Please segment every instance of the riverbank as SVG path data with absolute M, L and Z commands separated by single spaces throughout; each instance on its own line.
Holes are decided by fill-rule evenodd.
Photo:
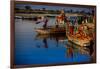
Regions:
M 16 12 L 15 17 L 17 16 L 22 17 L 30 17 L 30 18 L 38 16 L 48 16 L 55 17 L 59 15 L 60 14 L 38 14 L 40 13 L 36 14 L 29 14 L 21 13 L 17 13 Z M 77 14 L 67 13 L 64 15 L 69 16 L 83 16 L 83 14 Z

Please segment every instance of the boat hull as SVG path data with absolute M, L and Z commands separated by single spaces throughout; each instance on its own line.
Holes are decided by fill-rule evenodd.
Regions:
M 57 34 L 60 33 L 58 34 L 66 33 L 65 30 L 65 28 L 51 28 L 45 29 L 41 28 L 37 28 L 35 31 L 39 34 L 43 34 L 41 35 L 46 34 Z
M 83 39 L 73 37 L 69 35 L 67 35 L 69 41 L 80 46 L 89 46 L 90 44 L 90 39 L 85 38 Z

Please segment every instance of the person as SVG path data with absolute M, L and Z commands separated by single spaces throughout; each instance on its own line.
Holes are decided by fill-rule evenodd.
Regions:
M 72 23 L 72 20 L 70 23 L 70 34 L 73 35 L 74 27 Z
M 83 34 L 84 36 L 83 28 L 84 30 L 84 26 L 83 23 L 79 26 L 78 31 L 79 35 L 80 33 L 80 39 L 84 39 Z
M 68 18 L 66 18 L 66 33 L 69 34 L 70 28 L 70 20 L 69 22 Z
M 48 18 L 46 17 L 44 17 L 43 23 L 44 21 L 43 28 L 46 29 L 47 28 Z
M 60 17 L 61 15 L 61 22 L 63 26 L 65 26 L 66 18 L 64 9 L 62 9 L 61 12 Z
M 44 29 L 48 28 L 47 27 L 47 25 L 48 21 L 49 21 L 47 16 L 42 16 L 40 20 L 36 22 L 36 24 L 43 23 L 44 23 L 43 26 Z
M 74 26 L 74 33 L 75 35 L 78 31 L 78 23 L 76 18 Z
M 62 9 L 60 15 L 56 17 L 56 25 L 57 29 L 59 27 L 64 27 L 65 19 L 65 14 L 64 9 Z

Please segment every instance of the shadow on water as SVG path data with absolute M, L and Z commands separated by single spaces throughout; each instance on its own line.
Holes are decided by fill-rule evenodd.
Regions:
M 47 43 L 48 39 L 56 41 L 56 47 L 60 46 L 59 45 L 59 40 L 65 40 L 67 38 L 65 34 L 49 34 L 43 35 L 37 34 L 35 39 L 40 40 L 41 38 L 45 48 L 48 48 L 48 41 Z
M 43 41 L 45 49 L 46 48 L 48 48 L 47 39 L 44 38 Z
M 91 57 L 90 61 L 91 60 L 90 62 L 94 62 L 95 60 L 95 53 L 94 55 L 95 51 L 95 47 L 94 42 L 92 39 L 90 42 L 90 45 L 85 47 L 78 46 L 74 44 L 69 42 L 69 43 L 66 44 L 68 50 L 67 51 L 67 57 L 74 58 L 75 57 L 74 54 L 77 53 L 75 54 L 80 53 L 85 55 L 89 55 Z M 78 56 L 77 54 L 76 56 Z M 69 44 L 71 45 L 68 45 Z
M 90 45 L 86 47 L 89 49 L 89 55 L 93 58 L 91 59 L 94 63 L 95 61 L 96 56 L 95 51 L 95 43 L 92 39 L 90 42 Z
M 69 41 L 65 42 L 61 42 L 64 43 L 66 50 L 67 48 L 66 52 L 66 56 L 70 58 L 73 58 L 75 53 L 79 53 L 80 52 L 82 54 L 86 54 L 92 56 L 92 55 L 94 51 L 93 46 L 94 44 L 92 40 L 90 41 L 90 45 L 85 47 L 83 47 L 76 45 Z M 44 44 L 44 48 L 48 48 L 48 39 L 53 40 L 55 40 L 57 44 L 56 43 L 56 47 L 58 47 L 60 42 L 58 41 L 62 40 L 66 40 L 67 38 L 65 34 L 58 34 L 48 35 L 50 34 L 46 35 L 42 35 L 38 34 L 36 35 L 36 39 L 39 39 L 37 40 L 41 39 L 42 39 L 42 40 Z M 76 54 L 76 56 L 77 56 L 77 55 Z

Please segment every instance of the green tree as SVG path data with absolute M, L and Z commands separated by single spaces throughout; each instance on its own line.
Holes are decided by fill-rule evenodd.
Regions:
M 69 12 L 72 13 L 73 13 L 73 10 L 71 8 Z
M 20 8 L 15 8 L 15 10 L 20 10 Z
M 25 6 L 25 9 L 28 10 L 32 10 L 31 6 Z
M 45 9 L 47 8 L 42 8 L 43 11 L 47 10 Z

